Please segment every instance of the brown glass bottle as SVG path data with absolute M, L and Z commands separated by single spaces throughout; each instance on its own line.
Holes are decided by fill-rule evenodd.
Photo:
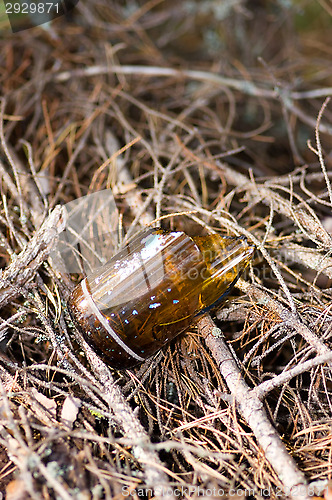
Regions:
M 254 247 L 249 245 L 244 238 L 231 238 L 214 235 L 191 238 L 183 232 L 170 232 L 159 229 L 148 229 L 141 232 L 107 263 L 83 280 L 74 290 L 70 299 L 69 306 L 73 319 L 80 328 L 88 342 L 109 365 L 118 369 L 130 368 L 148 358 L 176 336 L 188 328 L 196 314 L 214 304 L 234 283 L 251 258 Z

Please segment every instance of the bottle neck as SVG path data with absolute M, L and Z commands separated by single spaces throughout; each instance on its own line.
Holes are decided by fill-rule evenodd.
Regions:
M 227 291 L 231 287 L 248 264 L 254 251 L 254 247 L 248 244 L 247 240 L 243 237 L 237 238 L 225 237 L 215 234 L 205 236 L 195 237 L 193 239 L 199 248 L 206 264 L 206 276 L 202 286 L 201 303 L 201 310 L 209 307 L 219 300 Z

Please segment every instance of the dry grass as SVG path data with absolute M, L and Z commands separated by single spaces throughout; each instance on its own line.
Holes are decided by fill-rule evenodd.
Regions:
M 282 439 L 274 444 L 294 458 L 294 471 L 306 477 L 316 495 L 321 495 L 332 473 L 331 329 L 332 229 L 331 149 L 332 122 L 331 105 L 324 99 L 332 93 L 331 51 L 332 23 L 328 2 L 261 2 L 174 1 L 122 2 L 81 0 L 68 21 L 60 18 L 47 27 L 2 36 L 1 43 L 1 231 L 1 335 L 4 340 L 0 366 L 1 398 L 0 410 L 1 488 L 9 498 L 122 498 L 124 493 L 152 495 L 152 486 L 164 487 L 171 498 L 179 487 L 189 498 L 197 498 L 200 488 L 227 499 L 234 489 L 256 498 L 274 498 L 289 485 L 263 445 L 264 436 L 251 424 L 240 397 L 252 397 Z M 215 324 L 223 331 L 222 348 L 230 349 L 236 362 L 228 369 L 245 383 L 249 394 L 241 396 L 233 390 L 218 360 L 220 346 L 203 338 L 211 334 L 211 324 L 199 324 L 142 366 L 127 372 L 110 372 L 93 353 L 81 348 L 65 306 L 70 282 L 61 280 L 47 260 L 54 236 L 61 226 L 60 212 L 55 211 L 39 231 L 51 208 L 107 186 L 113 189 L 125 228 L 180 211 L 190 214 L 164 219 L 162 224 L 195 233 L 206 227 L 232 235 L 244 234 L 258 247 L 252 265 L 225 306 L 214 314 Z M 302 496 L 293 490 L 293 498 L 307 498 L 307 488 Z

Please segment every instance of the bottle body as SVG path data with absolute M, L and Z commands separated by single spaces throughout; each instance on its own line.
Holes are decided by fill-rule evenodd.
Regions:
M 178 335 L 189 327 L 197 313 L 213 305 L 229 288 L 250 260 L 253 250 L 243 238 L 226 238 L 215 235 L 203 237 L 191 238 L 183 232 L 169 232 L 158 229 L 148 229 L 141 232 L 106 264 L 84 279 L 74 290 L 70 299 L 69 306 L 73 319 L 80 328 L 88 342 L 109 365 L 118 369 L 129 368 L 145 360 Z

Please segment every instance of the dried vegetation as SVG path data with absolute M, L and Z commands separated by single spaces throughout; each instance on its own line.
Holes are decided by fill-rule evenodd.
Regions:
M 121 498 L 126 494 L 175 498 L 179 491 L 188 499 L 203 495 L 227 498 L 233 493 L 253 498 L 289 496 L 305 499 L 311 493 L 322 495 L 332 471 L 331 331 L 332 225 L 331 151 L 332 105 L 325 100 L 332 92 L 331 55 L 331 7 L 325 2 L 168 1 L 122 2 L 81 0 L 67 21 L 60 17 L 49 26 L 1 36 L 1 234 L 0 329 L 2 337 L 0 427 L 1 488 L 9 498 Z M 65 309 L 70 282 L 58 276 L 48 260 L 49 251 L 62 224 L 58 205 L 105 187 L 112 187 L 126 229 L 180 211 L 188 214 L 164 219 L 161 224 L 196 233 L 205 227 L 228 234 L 245 236 L 258 247 L 251 266 L 224 307 L 207 317 L 142 366 L 127 372 L 111 372 L 80 339 Z

